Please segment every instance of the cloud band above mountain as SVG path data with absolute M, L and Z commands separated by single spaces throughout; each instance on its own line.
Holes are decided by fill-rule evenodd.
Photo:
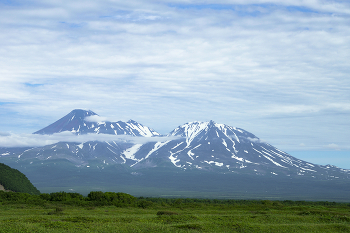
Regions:
M 143 144 L 149 142 L 163 142 L 169 140 L 181 139 L 175 136 L 167 137 L 135 137 L 128 135 L 121 135 L 99 134 L 94 134 L 76 135 L 70 132 L 63 132 L 50 135 L 30 134 L 14 134 L 0 135 L 0 147 L 37 147 L 49 145 L 54 144 L 60 142 L 74 142 L 81 143 L 91 141 L 121 141 L 133 143 L 138 144 Z

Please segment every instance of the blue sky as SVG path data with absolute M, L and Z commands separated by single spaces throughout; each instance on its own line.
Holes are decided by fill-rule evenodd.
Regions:
M 167 133 L 181 124 L 192 121 L 213 121 L 245 129 L 278 148 L 308 161 L 320 164 L 331 164 L 350 169 L 350 2 L 329 0 L 219 0 L 215 1 L 177 0 L 156 1 L 152 0 L 136 1 L 66 1 L 40 0 L 20 1 L 0 1 L 0 135 L 14 135 L 29 134 L 44 127 L 77 108 L 89 109 L 111 120 L 124 120 L 133 119 L 162 133 Z

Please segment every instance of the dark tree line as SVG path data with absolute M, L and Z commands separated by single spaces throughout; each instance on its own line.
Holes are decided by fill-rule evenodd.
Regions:
M 57 192 L 49 194 L 45 193 L 37 195 L 25 193 L 0 191 L 0 204 L 22 204 L 46 206 L 48 204 L 70 205 L 77 206 L 105 206 L 128 207 L 151 208 L 165 208 L 169 207 L 174 208 L 214 208 L 238 208 L 242 207 L 247 208 L 252 208 L 253 210 L 271 208 L 282 208 L 290 206 L 343 206 L 347 208 L 350 206 L 350 203 L 345 203 L 321 201 L 317 202 L 305 201 L 296 201 L 286 200 L 282 201 L 260 200 L 235 200 L 188 198 L 163 198 L 141 197 L 135 197 L 129 194 L 118 192 L 119 193 L 111 192 L 93 191 L 88 194 L 88 196 L 84 196 L 78 193 Z

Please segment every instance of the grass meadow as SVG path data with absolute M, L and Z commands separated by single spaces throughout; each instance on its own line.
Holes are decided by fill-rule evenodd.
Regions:
M 4 200 L 0 203 L 0 231 L 5 233 L 16 232 L 134 232 L 247 232 L 350 232 L 350 204 L 345 203 L 325 202 L 279 201 L 261 201 L 227 200 L 223 201 L 217 200 L 182 199 L 146 198 L 138 198 L 128 204 L 123 205 L 107 202 L 79 200 L 57 201 L 52 201 L 37 197 L 33 198 L 28 197 L 26 201 Z

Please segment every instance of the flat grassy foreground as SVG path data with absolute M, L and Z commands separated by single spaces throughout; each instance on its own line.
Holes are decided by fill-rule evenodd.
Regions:
M 0 206 L 0 232 L 115 232 L 350 232 L 350 208 L 330 208 L 305 206 L 291 207 L 274 207 L 238 206 L 229 207 L 221 206 L 210 206 L 193 208 L 189 207 L 181 208 L 151 208 L 145 209 L 133 207 L 119 207 L 111 206 L 95 207 L 51 206 L 42 207 L 38 206 L 21 205 Z
M 350 204 L 345 203 L 323 202 L 281 201 L 208 200 L 192 199 L 139 198 L 135 198 L 131 203 L 122 205 L 118 202 L 96 201 L 92 201 L 94 197 L 90 195 L 90 199 L 72 199 L 64 201 L 56 201 L 48 200 L 48 194 L 41 196 L 34 196 L 19 200 L 10 200 L 10 198 L 0 200 L 0 232 L 123 232 L 235 232 L 346 232 L 350 232 Z M 54 197 L 58 195 L 50 195 Z

